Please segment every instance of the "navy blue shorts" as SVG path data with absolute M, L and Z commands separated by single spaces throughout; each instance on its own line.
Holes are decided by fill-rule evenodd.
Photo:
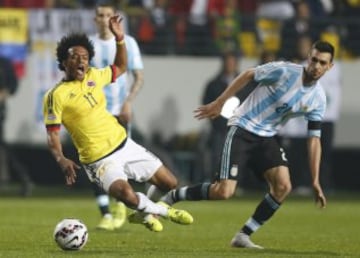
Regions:
M 226 179 L 230 179 L 237 180 L 239 174 L 247 168 L 250 168 L 255 174 L 257 178 L 262 179 L 265 171 L 271 168 L 281 166 L 289 166 L 283 149 L 280 145 L 278 139 L 275 137 L 264 137 L 256 135 L 236 126 L 231 126 L 227 134 L 224 144 L 219 172 L 216 177 L 215 180 Z

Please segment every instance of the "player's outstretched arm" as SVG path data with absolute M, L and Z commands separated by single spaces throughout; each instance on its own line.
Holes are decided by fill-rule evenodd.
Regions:
M 59 130 L 55 130 L 55 131 L 48 130 L 47 135 L 47 140 L 48 146 L 53 156 L 59 165 L 65 176 L 66 183 L 67 185 L 71 185 L 75 183 L 76 179 L 76 170 L 80 169 L 80 166 L 75 163 L 75 162 L 71 160 L 66 158 L 63 154 L 62 150 L 62 146 L 60 136 Z
M 114 15 L 116 16 L 112 16 L 109 20 L 109 27 L 111 31 L 115 37 L 116 41 L 116 51 L 114 63 L 115 71 L 115 76 L 117 77 L 126 72 L 127 66 L 127 56 L 125 44 L 124 35 L 125 35 L 122 23 L 123 18 L 118 15 Z
M 235 78 L 222 94 L 214 101 L 208 104 L 201 106 L 194 110 L 195 118 L 200 119 L 208 118 L 213 119 L 219 116 L 221 112 L 223 106 L 227 99 L 234 95 L 252 80 L 254 79 L 255 72 L 254 68 L 250 68 L 245 71 Z

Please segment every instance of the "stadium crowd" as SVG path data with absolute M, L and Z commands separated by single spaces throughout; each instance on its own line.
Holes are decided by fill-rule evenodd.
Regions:
M 159 55 L 175 54 L 180 55 L 216 55 L 225 51 L 234 50 L 241 52 L 244 56 L 258 56 L 261 50 L 272 51 L 277 53 L 279 57 L 289 58 L 289 51 L 294 48 L 297 36 L 305 34 L 310 34 L 313 40 L 324 39 L 331 41 L 336 47 L 342 46 L 337 57 L 355 57 L 360 55 L 359 39 L 358 34 L 360 28 L 359 24 L 360 2 L 351 0 L 293 0 L 289 1 L 279 0 L 125 0 L 113 0 L 109 1 L 99 0 L 28 0 L 24 1 L 16 0 L 1 0 L 0 6 L 4 8 L 52 8 L 93 9 L 97 4 L 109 2 L 127 15 L 129 34 L 137 39 L 144 54 Z

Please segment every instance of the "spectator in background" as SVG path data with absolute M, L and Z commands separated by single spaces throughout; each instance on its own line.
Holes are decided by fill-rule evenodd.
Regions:
M 242 31 L 253 32 L 256 30 L 256 19 L 253 18 L 256 17 L 256 13 L 258 6 L 258 1 L 238 0 L 237 5 L 238 3 L 239 10 L 241 14 L 241 29 Z
M 223 53 L 229 51 L 240 52 L 240 43 L 239 36 L 241 29 L 241 16 L 237 4 L 237 0 L 226 0 L 224 3 L 223 13 L 214 18 L 214 37 L 215 43 L 219 53 Z
M 179 54 L 200 55 L 207 55 L 214 54 L 214 47 L 211 33 L 211 29 L 208 12 L 208 0 L 184 0 L 180 1 L 173 1 L 170 7 L 170 11 L 176 18 L 175 24 L 177 49 Z
M 141 48 L 145 53 L 152 54 L 167 54 L 171 53 L 171 26 L 170 22 L 171 22 L 170 16 L 168 10 L 169 0 L 154 0 L 153 5 L 148 5 L 148 14 L 142 17 L 137 35 Z
M 239 73 L 239 56 L 234 52 L 223 53 L 221 60 L 221 68 L 218 74 L 207 83 L 202 100 L 202 104 L 207 104 L 215 100 L 227 87 L 235 78 Z M 227 118 L 220 116 L 216 118 L 209 120 L 210 124 L 210 132 L 208 136 L 207 142 L 207 146 L 211 153 L 210 157 L 211 163 L 210 167 L 211 171 L 210 174 L 214 175 L 216 171 L 215 171 L 219 166 L 224 141 L 228 130 L 227 123 Z M 240 98 L 239 93 L 237 97 Z
M 330 192 L 334 190 L 334 178 L 332 168 L 332 161 L 334 145 L 335 129 L 336 123 L 339 117 L 340 109 L 342 81 L 341 74 L 340 65 L 335 61 L 333 66 L 319 81 L 325 90 L 327 101 L 326 111 L 322 123 L 322 135 L 321 139 L 322 149 L 322 160 L 320 170 L 320 180 L 325 191 Z M 306 121 L 302 118 L 295 118 L 291 120 L 281 129 L 280 134 L 283 145 L 286 150 L 289 161 L 292 179 L 293 177 L 294 192 L 301 195 L 311 195 L 311 179 L 309 175 L 309 168 L 306 155 L 298 155 L 299 151 L 307 151 L 307 130 Z M 307 35 L 302 35 L 298 40 L 294 62 L 305 65 L 310 50 L 312 45 L 311 37 Z
M 3 7 L 22 8 L 49 8 L 54 7 L 56 0 L 0 0 L 0 6 Z
M 91 9 L 95 8 L 97 4 L 100 4 L 98 3 L 103 1 L 95 0 L 77 0 L 79 3 L 81 7 L 82 8 Z
M 4 127 L 6 116 L 6 102 L 10 95 L 14 95 L 18 87 L 18 80 L 16 76 L 15 71 L 11 62 L 8 58 L 0 57 L 0 184 L 4 185 L 10 182 L 10 177 L 9 168 L 15 171 L 18 178 L 21 182 L 22 189 L 21 190 L 21 195 L 25 196 L 29 196 L 32 192 L 33 184 L 31 180 L 27 170 L 16 157 L 11 151 L 7 145 L 4 138 Z
M 351 55 L 358 57 L 360 56 L 360 38 L 359 36 L 360 32 L 360 28 L 359 23 L 357 20 L 359 16 L 360 18 L 360 1 L 347 0 L 342 2 L 344 2 L 342 17 L 343 18 L 347 18 L 346 31 L 346 37 L 344 37 L 344 45 L 349 51 Z
M 273 51 L 267 50 L 263 50 L 260 54 L 259 65 L 266 64 L 264 63 L 272 62 L 277 60 L 277 53 Z
M 307 34 L 302 34 L 304 35 L 299 35 L 299 36 L 296 43 L 294 55 L 292 61 L 296 63 L 302 63 L 306 61 L 309 49 L 310 49 L 312 44 L 312 40 L 311 36 Z
M 281 21 L 293 18 L 294 16 L 294 9 L 292 5 L 292 1 L 284 0 L 259 0 L 258 3 L 256 14 L 259 17 L 272 19 L 281 20 Z
M 308 4 L 305 0 L 300 0 L 295 4 L 295 8 L 296 12 L 295 17 L 284 22 L 281 32 L 281 46 L 279 54 L 279 57 L 288 60 L 292 60 L 294 57 L 294 50 L 296 46 L 298 39 L 301 35 L 306 34 L 310 36 L 312 41 L 315 41 L 319 39 L 320 35 L 324 28 L 321 20 L 314 20 L 311 11 Z
M 323 18 L 329 15 L 334 11 L 335 3 L 333 3 L 337 0 L 305 0 L 307 3 L 311 11 L 311 12 L 314 16 L 315 17 L 319 18 Z

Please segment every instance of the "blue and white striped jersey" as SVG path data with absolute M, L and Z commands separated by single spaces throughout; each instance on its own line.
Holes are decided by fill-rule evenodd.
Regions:
M 325 93 L 318 81 L 315 85 L 305 87 L 303 81 L 304 66 L 287 62 L 271 62 L 255 68 L 255 73 L 254 80 L 259 84 L 235 111 L 233 116 L 229 120 L 228 125 L 235 125 L 240 127 L 257 135 L 267 137 L 274 136 L 285 122 L 293 117 L 304 116 L 307 121 L 322 121 L 326 107 L 326 98 Z M 320 137 L 320 130 L 315 130 L 310 132 L 312 135 Z
M 126 73 L 117 78 L 115 82 L 104 88 L 105 93 L 107 102 L 107 107 L 108 111 L 114 115 L 118 115 L 125 100 L 129 93 L 130 87 L 129 79 L 129 75 L 130 74 Z M 98 35 L 95 35 L 90 38 L 94 45 L 95 55 L 91 62 L 91 65 L 100 68 L 113 64 L 115 58 L 116 48 L 115 37 L 108 40 L 104 40 L 100 39 Z M 129 35 L 125 35 L 125 43 L 127 51 L 127 61 L 128 59 L 127 69 L 130 73 L 134 70 L 140 70 L 144 68 L 139 47 L 135 39 Z

